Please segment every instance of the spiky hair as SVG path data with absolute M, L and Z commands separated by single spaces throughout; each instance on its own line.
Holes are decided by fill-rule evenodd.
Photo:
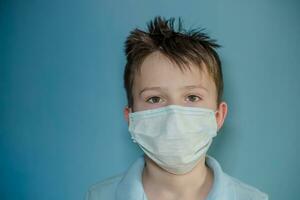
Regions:
M 221 102 L 222 92 L 223 94 L 223 78 L 220 59 L 215 49 L 221 46 L 212 39 L 200 28 L 187 30 L 183 28 L 183 24 L 180 17 L 177 24 L 175 18 L 166 19 L 158 16 L 148 23 L 146 32 L 137 28 L 130 32 L 125 43 L 125 52 L 127 60 L 124 73 L 124 86 L 127 94 L 128 106 L 133 107 L 133 99 L 132 90 L 135 73 L 140 70 L 140 67 L 145 58 L 152 53 L 159 52 L 166 56 L 169 60 L 173 62 L 182 70 L 189 68 L 189 63 L 192 63 L 199 67 L 201 71 L 205 67 L 210 75 L 213 79 L 217 89 L 218 102 Z

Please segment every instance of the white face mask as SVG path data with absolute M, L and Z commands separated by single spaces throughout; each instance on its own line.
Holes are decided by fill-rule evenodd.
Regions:
M 176 174 L 184 174 L 191 171 L 205 154 L 211 145 L 212 139 L 217 134 L 217 125 L 214 111 L 209 109 L 196 107 L 186 107 L 175 105 L 171 105 L 165 107 L 131 113 L 129 115 L 129 131 L 131 134 L 133 141 L 137 143 L 144 152 L 149 157 L 162 168 L 171 173 Z

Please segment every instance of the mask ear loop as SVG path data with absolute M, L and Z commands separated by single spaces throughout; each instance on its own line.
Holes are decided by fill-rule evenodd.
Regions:
M 220 111 L 218 109 L 214 111 L 214 114 L 216 114 Z
M 218 109 L 214 111 L 214 116 L 216 120 L 217 126 L 217 132 L 219 132 L 220 128 L 218 126 L 216 115 L 219 111 Z

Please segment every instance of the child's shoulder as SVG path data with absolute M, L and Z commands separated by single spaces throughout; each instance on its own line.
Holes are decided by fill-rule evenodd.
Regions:
M 214 174 L 214 182 L 211 196 L 214 196 L 210 199 L 220 199 L 221 197 L 224 199 L 245 200 L 267 200 L 268 196 L 264 193 L 260 191 L 260 190 L 241 181 L 229 175 L 223 171 L 221 166 L 217 160 L 210 156 L 206 156 L 206 163 L 213 172 Z
M 90 187 L 86 195 L 86 200 L 107 199 L 114 199 L 115 195 L 115 192 L 118 185 L 124 175 L 123 174 L 119 174 L 108 178 L 96 183 Z
M 246 200 L 268 200 L 268 195 L 258 189 L 239 180 L 225 173 L 224 174 L 224 178 L 227 179 L 227 186 L 228 190 L 232 190 L 231 191 L 234 195 L 237 200 L 241 199 Z

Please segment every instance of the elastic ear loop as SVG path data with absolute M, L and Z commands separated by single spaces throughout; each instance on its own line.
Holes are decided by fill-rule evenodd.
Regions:
M 216 116 L 214 116 L 216 120 L 217 126 L 217 131 L 218 133 L 220 129 L 219 129 L 217 121 Z M 214 115 L 216 115 L 219 111 L 220 110 L 216 110 L 215 112 L 214 110 Z

